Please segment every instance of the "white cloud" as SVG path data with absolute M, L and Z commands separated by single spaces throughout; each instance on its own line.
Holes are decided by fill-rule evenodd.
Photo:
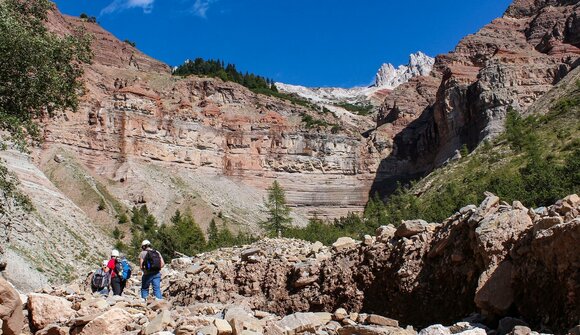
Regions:
M 193 14 L 203 18 L 207 18 L 207 12 L 209 9 L 211 4 L 215 3 L 218 0 L 195 0 L 195 2 L 192 7 L 191 11 Z
M 102 10 L 100 14 L 109 14 L 114 12 L 132 8 L 142 8 L 145 13 L 149 13 L 152 11 L 154 2 L 156 0 L 115 0 Z

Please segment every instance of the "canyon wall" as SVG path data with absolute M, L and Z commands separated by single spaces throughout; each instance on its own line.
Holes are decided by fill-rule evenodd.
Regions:
M 418 77 L 395 89 L 385 100 L 379 111 L 377 128 L 373 135 L 373 141 L 378 148 L 384 148 L 382 153 L 386 158 L 381 164 L 373 189 L 387 194 L 393 187 L 392 182 L 425 174 L 449 159 L 465 144 L 470 150 L 477 146 L 482 140 L 496 136 L 502 132 L 505 116 L 510 107 L 523 114 L 530 106 L 580 63 L 580 55 L 578 30 L 574 28 L 580 12 L 580 8 L 576 1 L 524 1 L 516 0 L 508 9 L 502 18 L 496 19 L 476 33 L 461 40 L 453 52 L 437 56 L 430 76 Z M 403 173 L 392 170 L 391 165 L 404 163 Z

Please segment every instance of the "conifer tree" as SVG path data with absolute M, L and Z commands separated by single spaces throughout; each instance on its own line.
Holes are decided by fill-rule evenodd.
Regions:
M 289 215 L 291 209 L 287 206 L 286 201 L 285 192 L 276 180 L 275 180 L 272 185 L 268 190 L 268 196 L 265 202 L 268 214 L 268 218 L 260 224 L 267 230 L 270 235 L 281 237 L 284 230 L 289 226 L 292 221 Z

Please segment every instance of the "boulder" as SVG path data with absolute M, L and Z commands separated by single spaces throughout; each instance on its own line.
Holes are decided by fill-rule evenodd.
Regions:
M 338 335 L 415 335 L 414 331 L 410 331 L 405 329 L 393 327 L 383 327 L 368 325 L 355 325 L 351 326 L 346 326 L 338 329 L 337 331 Z
M 322 324 L 326 324 L 332 320 L 332 315 L 331 313 L 323 312 L 316 312 L 314 313 L 313 313 L 315 317 L 317 317 L 321 325 Z
M 80 305 L 81 309 L 84 310 L 88 309 L 103 310 L 108 309 L 110 305 L 105 299 L 101 298 L 97 298 L 93 299 L 90 299 L 82 301 Z
M 232 327 L 232 333 L 235 335 L 241 335 L 246 331 L 258 333 L 263 333 L 263 328 L 261 324 L 258 319 L 257 319 L 245 309 L 240 307 L 234 307 L 229 309 L 228 309 L 225 315 L 225 319 Z
M 339 251 L 347 249 L 355 246 L 357 242 L 353 239 L 349 237 L 339 237 L 336 242 L 334 242 L 332 246 L 334 250 Z
M 85 326 L 80 333 L 80 335 L 120 335 L 126 333 L 126 328 L 132 321 L 131 315 L 125 310 L 118 308 L 114 308 L 97 317 Z
M 220 319 L 215 319 L 214 321 L 214 325 L 217 329 L 217 334 L 220 335 L 228 335 L 232 334 L 233 331 L 231 326 L 226 320 Z
M 368 324 L 369 323 L 382 326 L 399 327 L 399 324 L 397 320 L 392 319 L 382 316 L 374 314 L 370 314 L 367 320 Z
M 493 266 L 481 274 L 478 283 L 474 300 L 477 306 L 483 310 L 500 315 L 508 311 L 514 300 L 514 293 L 511 284 L 513 266 L 511 262 L 506 260 L 501 263 L 497 266 Z
M 364 235 L 363 240 L 363 244 L 366 246 L 371 246 L 374 242 L 374 238 L 372 236 L 368 235 Z
M 419 335 L 451 335 L 451 331 L 447 328 L 440 324 L 435 324 L 437 325 L 432 325 L 426 328 L 422 329 L 419 333 Z
M 563 199 L 563 202 L 573 207 L 577 207 L 580 206 L 580 196 L 579 196 L 576 194 L 571 194 L 573 195 L 569 195 Z
M 281 321 L 274 322 L 266 329 L 266 333 L 270 334 L 283 335 L 293 335 L 301 333 L 306 332 L 314 333 L 316 328 L 322 324 L 317 316 L 313 313 L 296 313 L 284 317 Z
M 340 321 L 346 318 L 348 315 L 347 311 L 343 308 L 340 308 L 336 310 L 334 314 L 334 319 L 338 321 Z
M 198 328 L 195 327 L 190 325 L 179 325 L 175 331 L 175 335 L 197 335 L 197 332 L 196 332 Z
M 21 332 L 24 325 L 24 315 L 22 309 L 22 304 L 20 296 L 10 283 L 0 276 L 0 331 L 5 335 L 19 335 Z
M 550 217 L 545 217 L 541 218 L 537 221 L 534 224 L 534 234 L 539 231 L 542 230 L 547 229 L 564 222 L 562 218 L 559 216 L 548 216 Z
M 377 241 L 383 242 L 387 242 L 388 241 L 394 237 L 397 230 L 393 225 L 389 224 L 390 225 L 384 225 L 377 228 L 375 233 L 376 235 Z
M 171 313 L 167 310 L 162 310 L 154 319 L 149 322 L 145 328 L 143 332 L 144 335 L 151 335 L 158 332 L 162 331 L 162 330 L 173 322 L 173 320 L 171 317 Z
M 532 333 L 531 329 L 529 327 L 525 326 L 515 326 L 511 332 L 508 334 L 513 335 L 528 335 Z M 577 335 L 576 333 L 575 335 Z
M 65 322 L 75 315 L 75 312 L 72 308 L 72 303 L 63 298 L 45 294 L 33 293 L 28 296 L 28 309 L 33 328 L 36 329 L 42 329 L 50 324 L 60 322 Z
M 498 205 L 500 201 L 500 198 L 491 193 L 487 192 L 485 193 L 486 197 L 482 202 L 479 207 L 479 208 L 482 212 L 482 214 L 484 214 L 490 211 L 490 210 Z
M 423 220 L 406 220 L 408 221 L 403 221 L 401 225 L 397 229 L 395 233 L 395 237 L 410 237 L 414 235 L 418 234 L 426 230 L 428 226 L 427 222 Z
M 218 335 L 218 328 L 213 325 L 210 325 L 200 328 L 196 331 L 196 335 Z
M 313 244 L 312 243 L 311 250 L 312 252 L 317 253 L 321 251 L 324 246 L 323 242 L 317 241 Z
M 35 334 L 36 335 L 69 335 L 70 333 L 70 328 L 68 327 L 63 327 L 56 325 L 49 325 Z
M 241 257 L 243 261 L 249 261 L 251 256 L 257 255 L 262 252 L 261 251 L 259 248 L 248 248 L 250 249 L 246 249 L 241 252 Z
M 487 335 L 486 331 L 484 329 L 480 328 L 475 328 L 467 330 L 466 330 L 456 334 L 457 335 Z

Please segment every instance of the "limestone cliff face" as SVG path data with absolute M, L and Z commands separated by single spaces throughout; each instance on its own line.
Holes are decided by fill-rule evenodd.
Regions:
M 472 149 L 485 138 L 499 134 L 502 130 L 507 110 L 510 106 L 523 113 L 535 101 L 579 64 L 578 31 L 576 24 L 580 11 L 577 1 L 525 1 L 515 0 L 504 15 L 484 27 L 480 31 L 461 40 L 453 52 L 437 56 L 430 76 L 417 78 L 398 88 L 386 98 L 379 112 L 375 143 L 388 143 L 382 147 L 389 148 L 385 153 L 388 158 L 384 160 L 375 185 L 376 189 L 388 189 L 385 180 L 405 178 L 389 169 L 393 162 L 407 161 L 405 172 L 407 177 L 424 173 L 448 159 L 464 144 Z
M 296 208 L 298 223 L 305 223 L 304 217 L 314 215 L 336 217 L 362 209 L 368 198 L 368 192 L 380 159 L 368 151 L 365 138 L 359 133 L 373 126 L 370 119 L 351 115 L 346 119 L 298 106 L 286 101 L 253 93 L 240 85 L 215 79 L 194 77 L 180 78 L 172 76 L 165 65 L 151 59 L 116 39 L 97 25 L 54 14 L 51 24 L 57 31 L 68 32 L 80 25 L 93 35 L 94 63 L 86 68 L 86 91 L 78 113 L 64 113 L 51 122 L 45 132 L 46 146 L 42 154 L 47 162 L 57 146 L 73 153 L 91 173 L 106 179 L 112 192 L 129 206 L 145 202 L 162 218 L 179 202 L 190 193 L 201 197 L 212 205 L 214 213 L 222 212 L 240 222 L 254 225 L 263 214 L 260 207 L 266 190 L 276 178 L 286 190 L 289 203 Z M 338 130 L 331 131 L 331 127 L 309 128 L 302 121 L 303 114 L 336 125 Z M 180 177 L 182 183 L 170 180 L 172 176 L 153 177 L 147 172 L 155 167 Z M 245 190 L 238 200 L 223 201 L 234 193 L 234 186 Z M 215 184 L 191 180 L 202 176 L 203 181 L 216 180 Z M 222 182 L 230 186 L 219 187 Z M 179 188 L 191 189 L 177 192 Z

